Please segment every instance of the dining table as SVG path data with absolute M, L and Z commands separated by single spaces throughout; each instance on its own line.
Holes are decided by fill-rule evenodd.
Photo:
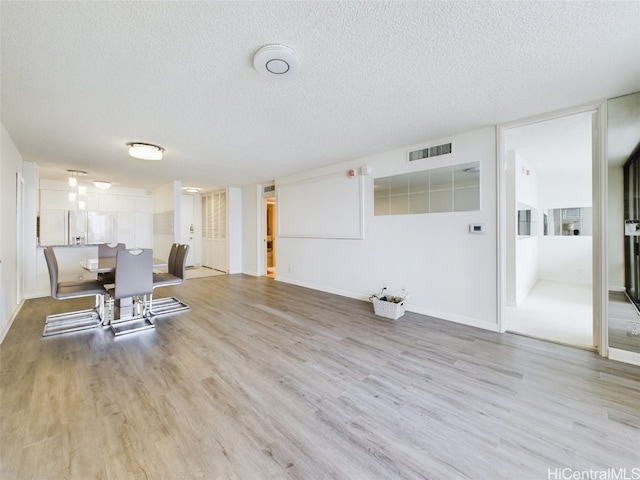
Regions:
M 116 257 L 102 257 L 98 258 L 86 258 L 81 260 L 80 264 L 82 268 L 92 273 L 111 273 L 115 272 L 116 266 Z M 153 268 L 156 269 L 164 268 L 168 266 L 167 260 L 157 258 L 153 257 Z

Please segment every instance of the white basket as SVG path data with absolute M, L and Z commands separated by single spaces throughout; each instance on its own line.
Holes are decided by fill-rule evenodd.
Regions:
M 395 320 L 403 316 L 405 312 L 405 308 L 404 301 L 397 303 L 386 301 L 381 300 L 374 296 L 371 299 L 374 307 L 374 311 L 375 315 L 393 319 Z

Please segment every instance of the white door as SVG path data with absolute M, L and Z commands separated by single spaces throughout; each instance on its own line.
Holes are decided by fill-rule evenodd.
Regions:
M 190 245 L 186 263 L 187 266 L 194 266 L 194 236 L 195 232 L 194 209 L 194 196 L 190 195 L 182 195 L 181 206 L 181 233 L 182 243 Z

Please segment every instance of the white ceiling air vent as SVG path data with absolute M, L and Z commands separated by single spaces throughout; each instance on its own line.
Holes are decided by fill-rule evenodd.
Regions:
M 451 154 L 452 152 L 452 142 L 440 145 L 433 146 L 418 150 L 409 152 L 408 159 L 409 162 L 442 155 Z

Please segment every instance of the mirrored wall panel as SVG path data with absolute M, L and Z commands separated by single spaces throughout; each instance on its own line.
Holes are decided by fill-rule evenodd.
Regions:
M 522 237 L 537 236 L 537 225 L 536 221 L 537 215 L 537 210 L 528 205 L 518 202 L 517 219 L 517 236 Z
M 551 236 L 591 236 L 593 232 L 592 207 L 570 207 L 568 208 L 561 208 L 549 209 L 543 214 L 544 228 L 544 235 Z
M 640 354 L 640 236 L 638 236 L 637 220 L 640 214 L 640 92 L 612 99 L 607 102 L 608 209 L 607 214 L 608 232 L 607 253 L 609 292 L 608 319 L 608 338 L 610 347 Z
M 469 211 L 475 211 L 480 210 L 480 162 L 468 163 L 374 179 L 374 216 L 395 215 Z

